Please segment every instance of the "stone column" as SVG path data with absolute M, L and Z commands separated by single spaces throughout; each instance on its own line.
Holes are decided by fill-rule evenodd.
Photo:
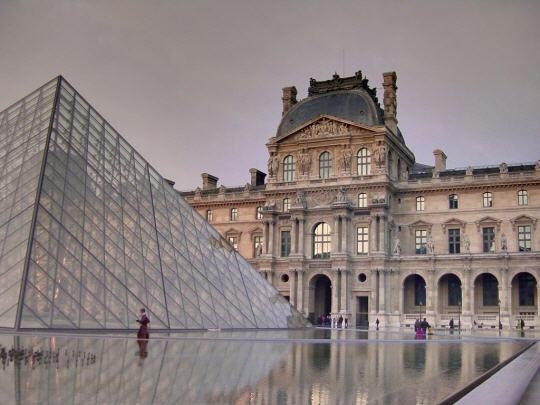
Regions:
M 350 312 L 349 307 L 349 277 L 350 271 L 346 269 L 341 269 L 341 292 L 340 290 L 341 304 L 340 309 L 341 309 L 345 310 L 348 314 Z
M 298 252 L 300 255 L 304 255 L 304 222 L 305 222 L 303 218 L 299 218 L 298 221 Z
M 270 255 L 274 256 L 274 245 L 275 221 L 271 220 L 273 221 L 269 221 L 269 229 L 268 252 Z
M 506 315 L 511 313 L 511 285 L 509 285 L 508 274 L 508 268 L 502 268 L 500 273 L 501 275 L 501 286 L 499 289 L 501 304 L 501 313 Z
M 270 222 L 266 221 L 264 223 L 264 242 L 263 247 L 264 251 L 263 254 L 268 254 L 269 252 L 269 246 L 268 248 L 269 240 L 269 223 Z
M 289 270 L 290 292 L 290 302 L 293 307 L 297 308 L 297 293 L 296 295 L 297 289 L 296 270 Z
M 462 284 L 462 311 L 464 315 L 470 315 L 473 310 L 471 304 L 471 297 L 472 291 L 470 270 L 466 269 L 464 271 L 464 278 Z
M 304 309 L 304 275 L 305 271 L 302 269 L 298 269 L 297 272 L 298 277 L 297 294 L 297 309 L 303 314 L 305 314 Z
M 536 298 L 537 304 L 537 318 L 540 313 L 540 299 L 539 301 L 540 295 L 540 284 L 537 283 L 537 294 Z
M 371 283 L 370 281 L 371 286 L 370 297 L 370 312 L 375 315 L 378 311 L 378 287 L 377 282 L 378 274 L 378 270 L 374 269 L 371 269 L 370 275 Z
M 298 234 L 297 230 L 298 224 L 296 218 L 292 218 L 292 223 L 293 221 L 291 232 L 291 253 L 296 255 L 297 251 L 297 238 Z
M 387 279 L 386 274 L 386 269 L 380 269 L 379 272 L 379 313 L 386 313 L 385 298 L 385 292 Z
M 379 233 L 379 251 L 385 253 L 383 252 L 387 252 L 386 241 L 386 231 L 387 223 L 386 225 L 387 220 L 386 216 L 382 215 L 380 216 Z
M 340 219 L 339 215 L 335 215 L 337 216 L 334 216 L 334 221 L 332 233 L 332 237 L 331 248 L 332 252 L 339 252 L 340 250 L 340 240 L 339 225 Z
M 435 292 L 434 289 L 434 278 L 435 272 L 432 270 L 428 270 L 426 286 L 426 315 L 430 315 L 434 313 Z
M 342 242 L 341 251 L 345 253 L 349 252 L 348 251 L 348 237 L 347 239 L 349 228 L 349 219 L 347 216 L 343 216 L 345 217 L 342 217 Z
M 332 313 L 335 314 L 339 311 L 339 272 L 334 270 L 333 274 L 333 278 L 331 286 L 332 288 Z

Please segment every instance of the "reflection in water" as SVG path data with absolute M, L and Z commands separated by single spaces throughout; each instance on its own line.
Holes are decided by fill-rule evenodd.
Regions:
M 524 346 L 526 342 L 501 341 L 485 343 L 450 341 L 367 341 L 347 339 L 348 334 L 336 332 L 315 332 L 312 336 L 302 335 L 297 331 L 280 332 L 271 334 L 241 333 L 223 333 L 207 334 L 200 339 L 193 335 L 167 340 L 158 338 L 148 341 L 120 338 L 73 338 L 0 335 L 0 343 L 5 347 L 23 347 L 32 352 L 68 354 L 93 354 L 94 363 L 89 367 L 78 362 L 68 367 L 8 367 L 0 371 L 0 403 L 44 404 L 51 403 L 74 404 L 79 403 L 156 404 L 341 404 L 434 403 L 463 387 L 488 369 L 509 357 Z M 326 342 L 309 342 L 309 337 L 326 338 L 329 333 L 335 338 Z

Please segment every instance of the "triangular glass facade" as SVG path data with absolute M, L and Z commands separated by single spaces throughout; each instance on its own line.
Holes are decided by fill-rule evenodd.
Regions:
M 281 328 L 304 325 L 304 319 L 209 225 L 191 207 L 63 78 L 59 77 L 0 114 L 0 278 L 0 328 L 135 329 L 137 309 L 145 307 L 150 316 L 152 329 L 265 328 Z

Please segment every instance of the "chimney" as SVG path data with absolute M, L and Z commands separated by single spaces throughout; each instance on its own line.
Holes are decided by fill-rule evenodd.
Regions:
M 266 174 L 254 168 L 249 169 L 251 176 L 251 186 L 256 186 L 263 185 L 265 180 Z
M 283 110 L 282 115 L 285 115 L 288 110 L 294 105 L 297 103 L 296 94 L 297 96 L 297 91 L 296 87 L 292 86 L 293 87 L 286 87 L 282 89 L 282 94 Z
M 433 152 L 435 159 L 435 170 L 436 172 L 440 172 L 446 170 L 446 161 L 447 157 L 443 151 L 439 149 L 437 149 L 433 151 Z
M 397 88 L 396 84 L 397 80 L 397 76 L 395 72 L 387 72 L 383 74 L 383 80 L 384 96 L 383 100 L 384 106 L 384 120 L 386 127 L 390 129 L 394 134 L 397 134 L 397 99 L 396 92 Z
M 217 183 L 219 179 L 216 177 L 207 173 L 202 173 L 201 175 L 203 182 L 203 190 L 217 189 Z

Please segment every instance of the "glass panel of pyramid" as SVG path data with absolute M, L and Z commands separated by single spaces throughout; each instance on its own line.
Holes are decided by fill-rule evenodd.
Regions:
M 147 308 L 153 330 L 227 328 L 282 328 L 305 325 L 305 320 L 181 197 L 164 178 L 108 124 L 61 76 L 0 113 L 0 305 L 0 326 L 20 329 L 31 328 L 116 330 L 137 328 L 136 318 L 139 308 Z

